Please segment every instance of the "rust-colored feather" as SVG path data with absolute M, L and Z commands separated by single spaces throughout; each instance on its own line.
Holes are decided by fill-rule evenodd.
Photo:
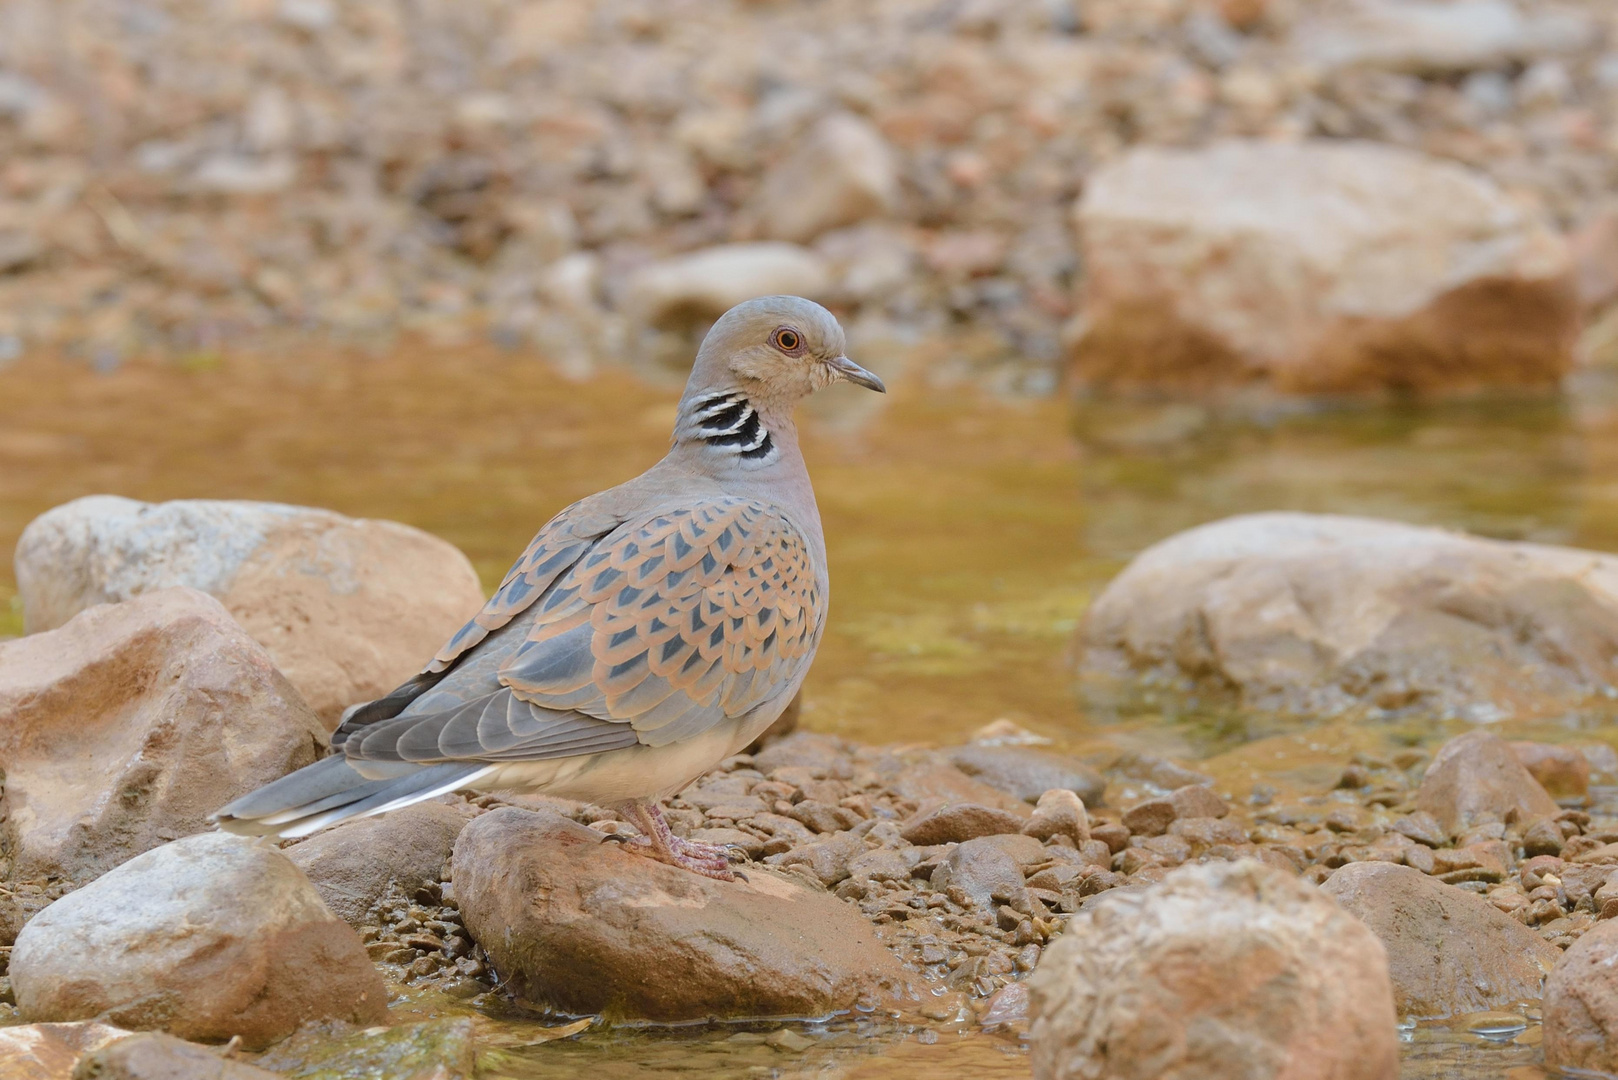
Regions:
M 526 642 L 501 671 L 501 680 L 524 698 L 544 707 L 552 694 L 574 691 L 585 663 L 600 698 L 592 704 L 569 703 L 579 711 L 652 729 L 678 715 L 687 723 L 693 702 L 711 707 L 714 721 L 743 713 L 788 685 L 811 656 L 823 616 L 823 602 L 809 548 L 801 532 L 780 510 L 755 500 L 716 496 L 688 508 L 667 510 L 606 537 L 558 578 L 537 611 Z M 563 636 L 589 622 L 589 653 L 565 662 L 546 650 L 572 648 L 575 638 Z

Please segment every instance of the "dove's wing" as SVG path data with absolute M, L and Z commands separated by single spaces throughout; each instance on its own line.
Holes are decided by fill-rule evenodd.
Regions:
M 629 523 L 609 533 L 550 575 L 549 588 L 535 585 L 512 602 L 535 605 L 526 637 L 498 669 L 499 690 L 438 712 L 400 715 L 353 732 L 343 747 L 351 761 L 362 762 L 508 761 L 570 756 L 633 745 L 662 746 L 697 734 L 728 718 L 738 717 L 792 688 L 811 660 L 824 618 L 824 594 L 805 535 L 780 509 L 755 500 L 720 495 Z M 540 557 L 532 565 L 544 569 L 553 564 Z
M 334 747 L 343 746 L 356 731 L 396 717 L 421 696 L 433 689 L 454 667 L 493 632 L 499 630 L 529 607 L 554 581 L 588 551 L 592 545 L 621 525 L 625 516 L 613 512 L 606 497 L 599 494 L 574 503 L 557 514 L 538 533 L 508 571 L 497 590 L 478 613 L 454 634 L 420 673 L 381 698 L 351 708 L 330 739 Z

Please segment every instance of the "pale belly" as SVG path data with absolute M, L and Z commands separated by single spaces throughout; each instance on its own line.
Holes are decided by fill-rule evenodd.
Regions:
M 658 801 L 673 795 L 731 755 L 746 747 L 774 722 L 784 708 L 784 701 L 735 720 L 724 721 L 702 734 L 662 747 L 637 746 L 577 757 L 499 765 L 478 777 L 472 786 L 483 791 L 515 790 L 581 801 L 610 808 L 637 800 Z

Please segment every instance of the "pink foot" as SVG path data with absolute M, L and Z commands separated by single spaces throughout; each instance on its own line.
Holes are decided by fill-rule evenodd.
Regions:
M 641 831 L 642 836 L 628 842 L 646 856 L 700 875 L 723 881 L 735 881 L 739 875 L 730 869 L 727 849 L 719 846 L 687 841 L 673 835 L 659 807 L 654 804 L 635 803 L 625 808 L 623 814 Z

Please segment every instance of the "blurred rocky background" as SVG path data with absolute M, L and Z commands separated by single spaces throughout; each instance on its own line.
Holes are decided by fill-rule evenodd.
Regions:
M 1618 245 L 1618 7 L 1605 0 L 10 0 L 0 7 L 0 366 L 32 350 L 62 351 L 104 370 L 139 352 L 193 358 L 305 336 L 384 347 L 417 336 L 441 345 L 484 339 L 535 351 L 580 376 L 605 362 L 677 368 L 705 323 L 735 300 L 764 290 L 803 293 L 833 305 L 875 366 L 909 365 L 934 381 L 983 380 L 1007 392 L 1050 393 L 1061 385 L 1305 390 L 1438 389 L 1552 384 L 1578 362 L 1618 352 Z

